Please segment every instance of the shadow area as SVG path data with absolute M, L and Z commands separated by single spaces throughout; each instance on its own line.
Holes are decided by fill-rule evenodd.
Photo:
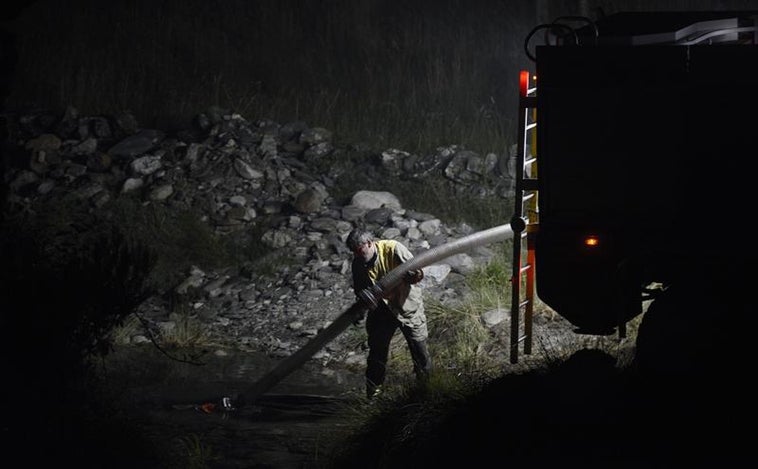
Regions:
M 577 467 L 590 468 L 739 467 L 752 458 L 751 446 L 746 432 L 750 402 L 745 380 L 738 376 L 712 383 L 705 376 L 691 375 L 644 375 L 634 370 L 617 370 L 614 358 L 599 350 L 581 350 L 555 369 L 502 377 L 490 383 L 480 392 L 461 401 L 434 422 L 429 422 L 422 431 L 390 446 L 379 442 L 375 435 L 364 435 L 357 446 L 360 456 L 345 457 L 334 467 L 348 467 L 360 459 L 369 467 L 438 467 L 443 464 L 459 464 L 471 467 Z

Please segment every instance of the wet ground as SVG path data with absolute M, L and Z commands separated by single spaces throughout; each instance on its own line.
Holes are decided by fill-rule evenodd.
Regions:
M 210 468 L 316 468 L 327 464 L 327 455 L 331 450 L 332 438 L 347 428 L 344 415 L 348 402 L 343 399 L 322 395 L 274 394 L 264 396 L 253 405 L 229 412 L 218 412 L 206 414 L 191 407 L 183 409 L 174 409 L 166 407 L 155 407 L 141 414 L 141 423 L 153 432 L 155 438 L 170 444 L 181 444 L 185 446 L 191 460 L 204 462 Z
M 201 356 L 182 355 L 168 358 L 152 345 L 116 349 L 98 368 L 105 384 L 101 397 L 119 410 L 114 413 L 97 413 L 97 428 L 84 419 L 55 428 L 56 419 L 29 420 L 28 431 L 3 422 L 3 442 L 18 438 L 18 445 L 32 443 L 32 448 L 13 452 L 31 467 L 50 467 L 50 450 L 60 451 L 54 461 L 80 468 L 204 468 L 215 469 L 250 468 L 335 468 L 436 467 L 452 465 L 475 467 L 490 465 L 493 455 L 514 466 L 524 463 L 532 467 L 685 467 L 743 467 L 742 461 L 752 458 L 745 428 L 753 419 L 751 388 L 741 376 L 727 373 L 698 375 L 686 380 L 668 376 L 645 380 L 616 368 L 616 358 L 598 350 L 578 351 L 550 373 L 509 374 L 490 383 L 482 392 L 451 408 L 448 416 L 429 414 L 430 419 L 392 420 L 406 414 L 412 406 L 400 404 L 385 425 L 375 425 L 372 433 L 365 435 L 347 458 L 332 465 L 335 450 L 352 435 L 360 435 L 354 425 L 366 416 L 367 405 L 362 394 L 362 363 L 354 369 L 335 368 L 311 359 L 247 406 L 225 412 L 213 406 L 248 389 L 282 362 L 264 355 L 212 350 Z M 70 408 L 63 420 L 81 415 L 80 408 Z M 38 457 L 46 461 L 43 465 L 30 463 Z M 385 443 L 394 434 L 392 444 Z
M 312 361 L 283 379 L 253 402 L 240 408 L 223 410 L 222 397 L 234 397 L 247 389 L 279 362 L 275 359 L 252 353 L 211 354 L 195 360 L 203 364 L 185 363 L 170 359 L 152 347 L 121 349 L 109 357 L 104 367 L 111 385 L 119 390 L 119 401 L 129 405 L 132 422 L 141 428 L 144 436 L 167 450 L 177 450 L 179 457 L 187 457 L 187 464 L 203 464 L 209 468 L 307 468 L 324 467 L 332 444 L 344 431 L 348 431 L 352 408 L 362 394 L 362 370 L 333 369 Z

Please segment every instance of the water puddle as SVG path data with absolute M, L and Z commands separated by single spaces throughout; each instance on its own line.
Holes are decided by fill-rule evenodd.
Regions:
M 276 359 L 255 353 L 230 352 L 226 354 L 208 353 L 187 363 L 171 359 L 152 346 L 120 348 L 106 358 L 100 369 L 110 386 L 129 410 L 132 417 L 144 427 L 144 435 L 159 444 L 172 445 L 191 437 L 197 446 L 211 448 L 215 458 L 206 465 L 212 468 L 260 467 L 317 467 L 313 464 L 342 430 L 346 431 L 352 405 L 359 401 L 363 393 L 363 369 L 351 370 L 324 367 L 321 363 L 310 361 L 284 378 L 252 403 L 229 410 L 220 405 L 223 397 L 234 397 L 247 389 L 279 363 Z
M 117 349 L 107 357 L 100 368 L 104 376 L 118 386 L 142 396 L 167 403 L 195 402 L 216 397 L 233 396 L 245 391 L 278 364 L 279 360 L 260 353 L 229 351 L 222 353 L 176 352 L 168 351 L 170 357 L 154 347 L 149 345 L 138 347 L 126 347 Z M 343 367 L 324 367 L 321 363 L 311 360 L 282 379 L 267 392 L 278 395 L 287 394 L 319 395 L 337 397 L 346 395 L 363 386 L 362 369 L 349 370 Z

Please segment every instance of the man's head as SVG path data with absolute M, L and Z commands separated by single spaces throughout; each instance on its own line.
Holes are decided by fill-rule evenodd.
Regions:
M 375 246 L 373 240 L 373 236 L 368 232 L 360 228 L 356 228 L 349 233 L 346 239 L 346 244 L 356 257 L 361 258 L 365 263 L 371 260 L 375 253 Z

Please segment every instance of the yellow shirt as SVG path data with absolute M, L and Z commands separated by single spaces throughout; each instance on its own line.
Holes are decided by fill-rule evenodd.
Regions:
M 356 294 L 362 290 L 371 286 L 381 280 L 385 275 L 405 262 L 413 258 L 413 254 L 401 243 L 394 240 L 375 240 L 376 255 L 372 262 L 366 263 L 359 258 L 354 258 L 352 265 L 353 283 L 354 290 Z M 395 314 L 401 317 L 410 317 L 417 312 L 423 312 L 423 303 L 420 288 L 402 281 L 392 292 L 388 292 L 383 300 Z

